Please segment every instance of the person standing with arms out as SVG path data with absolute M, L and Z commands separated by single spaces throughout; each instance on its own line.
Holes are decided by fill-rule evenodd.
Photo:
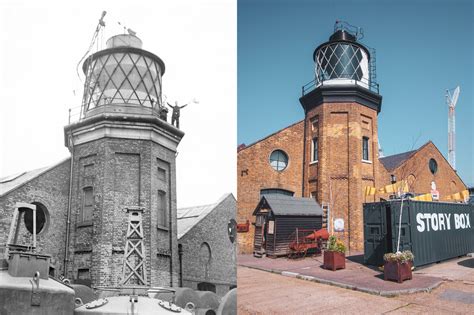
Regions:
M 176 126 L 179 129 L 179 124 L 180 110 L 188 105 L 189 104 L 187 104 L 180 106 L 179 106 L 177 101 L 175 101 L 175 106 L 170 105 L 172 104 L 167 103 L 170 108 L 172 108 L 172 119 L 171 124 Z M 176 125 L 175 124 L 176 121 Z

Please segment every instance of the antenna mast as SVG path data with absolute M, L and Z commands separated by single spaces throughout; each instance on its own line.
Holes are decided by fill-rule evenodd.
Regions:
M 446 100 L 448 107 L 448 160 L 453 169 L 456 170 L 455 147 L 455 108 L 459 95 L 460 91 L 460 87 L 458 85 L 454 90 L 452 95 L 448 89 L 446 92 Z

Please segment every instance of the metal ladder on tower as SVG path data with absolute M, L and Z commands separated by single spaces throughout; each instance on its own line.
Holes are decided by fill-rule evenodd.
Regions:
M 128 226 L 127 230 L 125 251 L 123 261 L 123 269 L 121 285 L 147 285 L 146 276 L 145 258 L 144 237 L 142 218 L 143 208 L 127 208 L 126 210 L 128 214 Z

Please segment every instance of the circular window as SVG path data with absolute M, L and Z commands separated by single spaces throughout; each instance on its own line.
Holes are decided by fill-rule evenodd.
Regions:
M 284 151 L 280 150 L 276 150 L 271 153 L 270 158 L 270 164 L 274 170 L 278 171 L 282 171 L 287 168 L 288 162 L 288 157 L 286 153 Z
M 237 223 L 234 219 L 230 219 L 228 223 L 228 232 L 229 238 L 232 243 L 234 243 L 236 237 L 237 227 Z
M 429 168 L 432 174 L 435 174 L 437 172 L 438 166 L 436 160 L 432 159 L 430 159 L 429 162 Z
M 36 234 L 38 234 L 43 231 L 46 225 L 47 219 L 47 213 L 48 213 L 46 208 L 43 204 L 36 202 L 31 203 L 35 205 L 36 205 Z M 25 209 L 24 218 L 24 223 L 25 225 L 27 230 L 32 234 L 33 234 L 33 211 L 30 209 L 23 208 Z

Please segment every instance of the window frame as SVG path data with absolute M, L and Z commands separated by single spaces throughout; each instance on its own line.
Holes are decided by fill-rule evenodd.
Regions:
M 91 186 L 84 186 L 82 190 L 82 196 L 83 200 L 82 201 L 81 218 L 80 222 L 82 223 L 91 222 L 93 221 L 94 199 L 94 188 Z M 90 205 L 86 205 L 86 192 L 89 192 L 90 190 L 91 196 L 91 203 Z M 85 217 L 86 207 L 90 207 L 90 218 L 86 220 Z
M 157 191 L 157 219 L 156 223 L 157 229 L 164 230 L 169 230 L 168 206 L 167 197 L 167 192 L 161 189 L 160 189 L 158 190 Z
M 312 138 L 311 145 L 311 163 L 317 163 L 319 158 L 319 151 L 318 153 L 319 148 L 318 137 L 316 136 Z
M 269 163 L 272 169 L 278 172 L 282 172 L 288 168 L 289 164 L 289 160 L 290 160 L 288 155 L 284 150 L 280 149 L 274 149 L 270 154 L 269 159 Z M 286 159 L 284 167 L 283 166 L 280 170 L 280 164 L 284 162 L 279 158 L 282 156 Z M 279 154 L 279 155 L 276 159 L 271 157 L 275 154 Z M 272 164 L 272 162 L 276 162 L 276 166 L 275 168 Z
M 370 157 L 369 139 L 369 137 L 365 136 L 363 136 L 362 139 L 362 161 L 364 161 L 371 162 Z

